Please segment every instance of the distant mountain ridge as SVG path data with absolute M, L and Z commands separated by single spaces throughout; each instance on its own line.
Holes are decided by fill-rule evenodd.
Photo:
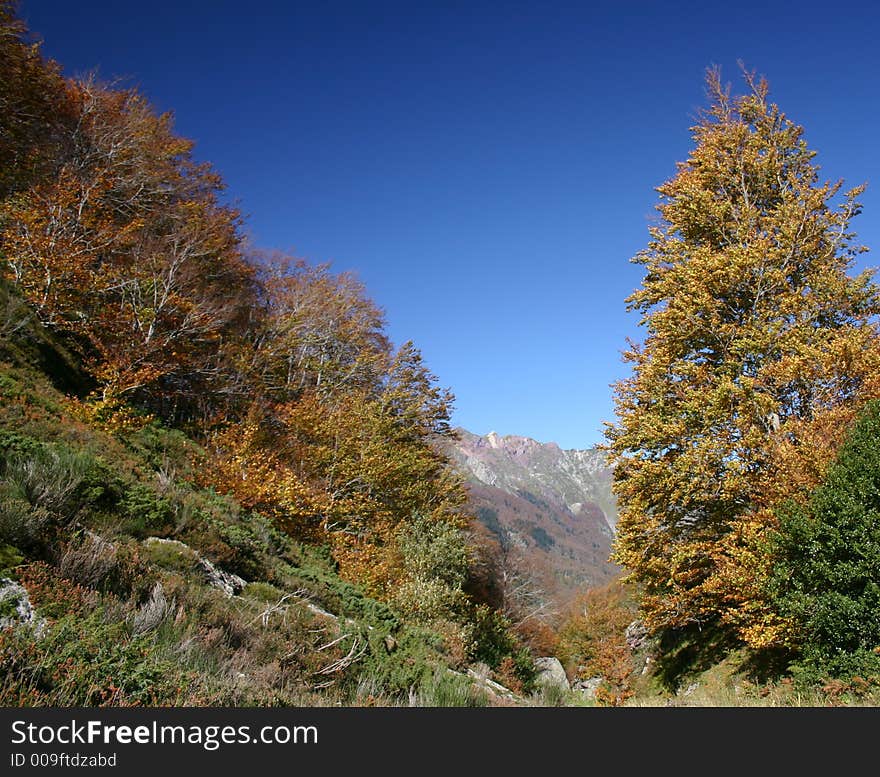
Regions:
M 510 493 L 531 492 L 553 500 L 576 515 L 588 504 L 598 505 L 602 510 L 608 529 L 613 533 L 617 519 L 616 501 L 611 491 L 611 472 L 604 454 L 595 448 L 564 450 L 554 442 L 542 443 L 527 437 L 511 435 L 501 436 L 494 432 L 481 436 L 458 428 L 460 440 L 453 457 L 478 481 Z
M 550 600 L 557 605 L 563 604 L 581 590 L 607 582 L 620 571 L 609 559 L 617 518 L 616 501 L 611 490 L 612 472 L 603 453 L 597 449 L 565 450 L 553 442 L 542 443 L 528 437 L 496 434 L 479 435 L 457 428 L 458 440 L 448 447 L 447 453 L 469 482 L 472 509 L 503 550 L 515 551 L 521 561 L 540 582 Z

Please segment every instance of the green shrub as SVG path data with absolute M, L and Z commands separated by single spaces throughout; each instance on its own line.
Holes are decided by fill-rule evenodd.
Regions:
M 283 591 L 270 584 L 262 582 L 253 582 L 247 584 L 241 594 L 251 598 L 259 602 L 267 604 L 273 604 L 279 602 L 285 595 Z
M 505 673 L 510 675 L 505 684 L 518 684 L 522 692 L 530 692 L 534 686 L 536 673 L 533 658 L 529 650 L 519 640 L 512 631 L 509 621 L 499 612 L 483 604 L 474 608 L 470 623 L 474 645 L 471 660 L 483 663 L 496 670 L 500 667 L 505 666 Z
M 197 554 L 193 549 L 180 542 L 171 540 L 165 542 L 160 538 L 149 538 L 143 545 L 144 558 L 151 563 L 163 569 L 174 572 L 187 573 L 195 569 L 197 562 Z
M 451 524 L 417 515 L 401 526 L 396 535 L 396 546 L 401 555 L 405 574 L 391 594 L 392 605 L 415 622 L 427 625 L 439 620 L 457 620 L 467 605 L 467 597 L 462 589 L 468 576 L 469 562 L 468 549 L 462 531 Z
M 0 544 L 0 577 L 7 577 L 12 575 L 14 568 L 21 564 L 24 559 L 24 557 L 16 547 L 6 544 Z
M 67 615 L 54 622 L 44 637 L 35 641 L 24 629 L 7 629 L 0 633 L 0 661 L 5 669 L 0 685 L 0 705 L 53 706 L 152 705 L 175 698 L 177 669 L 170 663 L 153 661 L 141 640 L 131 638 L 125 623 L 106 622 L 102 611 L 98 610 L 83 617 Z
M 123 528 L 128 534 L 142 540 L 148 536 L 166 536 L 174 531 L 174 512 L 171 504 L 167 498 L 158 494 L 155 489 L 140 482 L 136 482 L 129 486 L 122 497 L 119 506 L 124 518 Z
M 779 512 L 779 528 L 773 539 L 771 552 L 778 558 L 770 590 L 781 613 L 795 624 L 796 674 L 809 683 L 827 677 L 880 676 L 880 441 L 880 401 L 870 402 L 851 429 L 822 485 L 815 490 L 807 505 L 789 504 Z

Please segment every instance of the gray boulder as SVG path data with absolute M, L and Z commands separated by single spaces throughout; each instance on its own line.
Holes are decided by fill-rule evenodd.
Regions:
M 239 576 L 221 569 L 208 560 L 184 543 L 176 540 L 154 537 L 149 537 L 144 541 L 146 545 L 159 544 L 173 547 L 186 555 L 191 555 L 195 563 L 202 573 L 206 582 L 212 587 L 222 590 L 228 598 L 241 592 L 248 583 Z
M 635 620 L 628 625 L 624 634 L 627 645 L 633 652 L 644 646 L 647 641 L 648 635 L 647 628 L 641 620 Z
M 588 698 L 594 699 L 596 697 L 596 693 L 603 680 L 602 676 L 595 676 L 593 677 L 577 681 L 572 685 L 573 689 L 583 694 Z
M 538 685 L 549 686 L 557 686 L 567 691 L 571 689 L 564 669 L 558 658 L 554 657 L 540 657 L 535 660 L 535 667 L 537 672 L 536 681 Z
M 42 636 L 45 631 L 47 624 L 45 619 L 38 615 L 31 603 L 26 589 L 20 583 L 8 578 L 0 578 L 0 629 L 13 628 L 22 625 L 33 629 L 34 635 L 38 638 Z

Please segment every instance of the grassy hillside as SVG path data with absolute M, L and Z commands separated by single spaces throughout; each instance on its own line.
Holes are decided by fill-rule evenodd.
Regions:
M 326 547 L 305 545 L 278 531 L 269 521 L 210 488 L 196 485 L 204 452 L 182 433 L 133 410 L 104 417 L 85 402 L 58 389 L 88 385 L 72 359 L 4 287 L 0 300 L 6 327 L 0 345 L 0 574 L 24 587 L 37 616 L 33 623 L 0 630 L 0 703 L 5 705 L 414 704 L 488 704 L 493 698 L 456 671 L 466 668 L 463 650 L 439 633 L 407 623 L 398 613 L 340 577 Z M 509 650 L 504 634 L 487 616 L 486 634 L 473 636 L 488 649 Z M 12 619 L 19 602 L 8 592 L 2 607 Z

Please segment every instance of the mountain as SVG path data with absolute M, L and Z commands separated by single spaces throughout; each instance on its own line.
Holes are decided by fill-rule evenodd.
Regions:
M 621 571 L 608 560 L 617 518 L 616 503 L 611 490 L 611 471 L 602 452 L 595 449 L 563 450 L 554 442 L 544 443 L 522 436 L 501 436 L 493 432 L 483 436 L 458 428 L 458 440 L 446 451 L 468 480 L 471 506 L 500 554 L 516 566 L 520 574 L 528 575 L 541 590 L 546 603 L 558 611 L 578 593 L 589 587 L 604 584 Z

